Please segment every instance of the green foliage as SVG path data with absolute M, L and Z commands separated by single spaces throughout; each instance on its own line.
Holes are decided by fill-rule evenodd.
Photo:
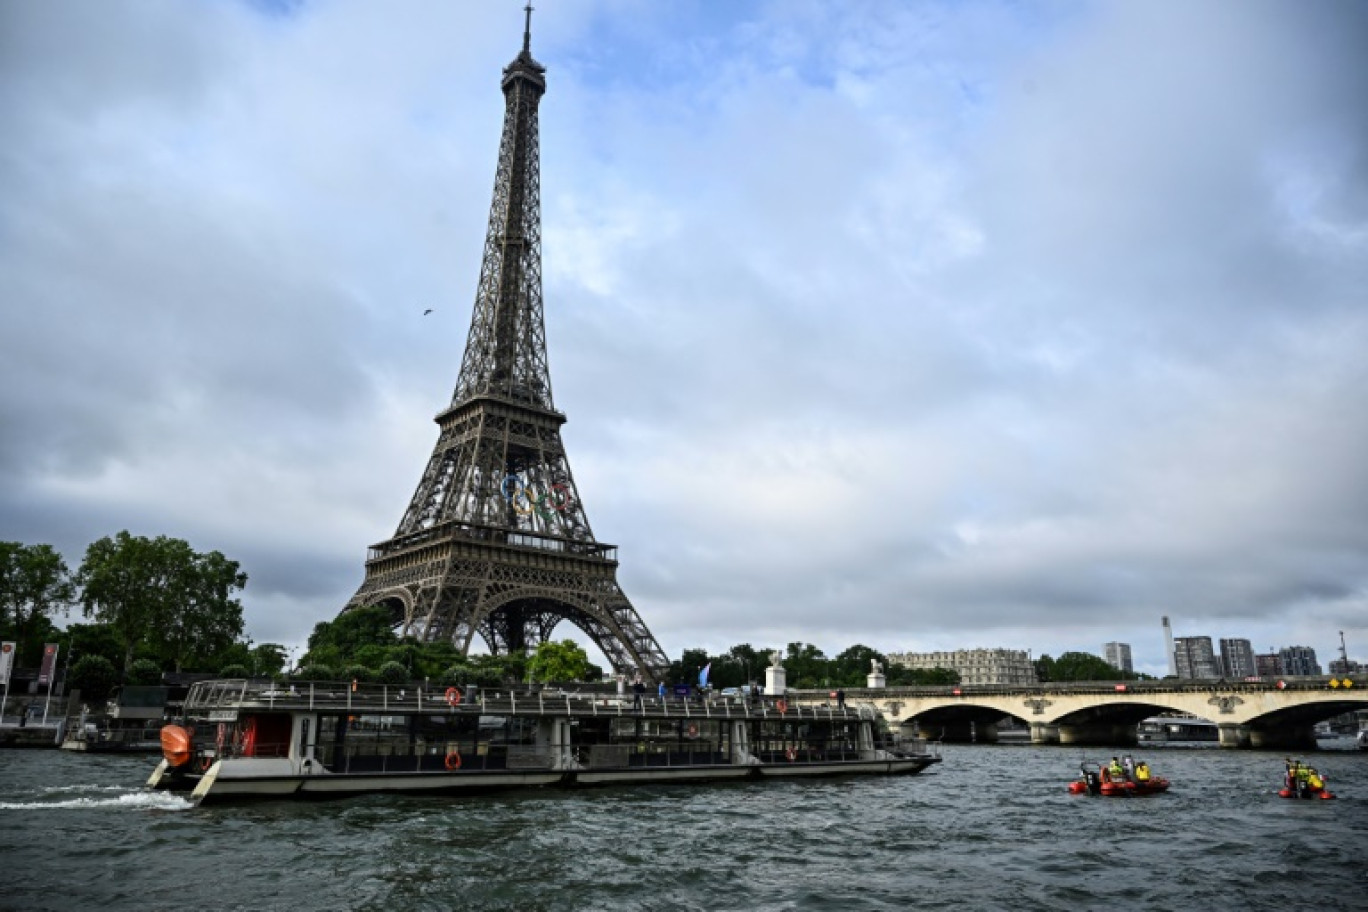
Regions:
M 863 687 L 867 685 L 867 680 L 872 668 L 871 661 L 878 661 L 886 670 L 888 665 L 886 656 L 869 647 L 857 644 L 846 649 L 831 660 L 829 672 L 831 686 L 854 687 Z
M 246 678 L 250 677 L 250 671 L 246 665 L 234 663 L 223 666 L 219 673 L 222 678 Z
M 281 644 L 271 643 L 263 643 L 256 646 L 251 652 L 254 674 L 265 677 L 276 677 L 282 674 L 288 659 L 287 649 Z
M 708 653 L 702 649 L 685 649 L 680 660 L 671 663 L 668 675 L 672 683 L 696 685 L 700 671 L 711 661 Z
M 80 690 L 83 699 L 89 704 L 99 703 L 107 699 L 119 682 L 119 673 L 113 662 L 101 655 L 86 655 L 76 660 L 68 673 L 67 680 L 69 688 Z
M 886 668 L 886 685 L 891 686 L 953 686 L 961 683 L 961 675 L 955 670 L 938 667 L 930 669 L 916 669 L 895 665 Z
M 243 631 L 242 606 L 232 595 L 245 587 L 247 578 L 237 564 L 216 551 L 203 554 L 194 551 L 186 541 L 161 536 L 151 539 L 122 531 L 113 538 L 106 537 L 90 545 L 77 576 L 85 614 L 111 626 L 124 645 L 124 667 L 130 667 L 137 646 L 147 644 L 158 657 L 179 671 L 190 665 L 207 664 L 236 641 Z
M 161 683 L 162 671 L 160 667 L 155 661 L 144 658 L 133 660 L 127 671 L 124 683 L 134 685 L 156 685 Z
M 1121 671 L 1096 655 L 1079 652 L 1065 652 L 1057 659 L 1053 659 L 1047 654 L 1040 657 L 1035 663 L 1038 680 L 1044 682 L 1102 681 L 1133 680 L 1137 678 L 1137 674 Z
M 465 686 L 478 683 L 476 669 L 467 662 L 452 663 L 442 674 L 435 676 L 441 684 L 449 686 Z
M 829 663 L 822 651 L 813 645 L 794 642 L 788 645 L 788 653 L 783 662 L 787 672 L 786 681 L 787 686 L 797 688 L 814 688 L 828 686 L 832 683 Z
M 320 664 L 311 664 L 300 668 L 295 676 L 299 679 L 305 681 L 331 681 L 336 679 L 336 674 L 332 667 Z
M 102 624 L 85 624 L 75 623 L 68 626 L 66 633 L 70 641 L 70 655 L 74 661 L 84 656 L 99 655 L 104 657 L 116 666 L 122 662 L 123 654 L 122 642 L 110 626 Z
M 65 615 L 75 596 L 75 588 L 64 560 L 49 544 L 27 546 L 17 542 L 0 542 L 0 629 L 6 638 L 13 637 L 17 644 L 16 663 L 31 660 L 36 662 L 41 653 L 44 636 L 54 629 L 50 618 L 57 614 Z
M 560 682 L 583 681 L 591 668 L 586 651 L 572 640 L 567 639 L 559 642 L 549 641 L 539 643 L 527 664 L 527 673 L 531 679 L 537 682 Z
M 410 675 L 406 666 L 398 661 L 388 661 L 381 666 L 378 672 L 379 682 L 393 686 L 401 686 L 410 682 Z
M 359 664 L 353 664 L 345 667 L 342 673 L 343 680 L 350 681 L 369 682 L 375 679 L 375 674 L 370 667 Z
M 359 647 L 374 645 L 385 647 L 397 645 L 399 641 L 394 632 L 389 610 L 383 606 L 370 606 L 344 612 L 331 622 L 321 622 L 316 625 L 308 641 L 309 656 L 320 647 L 334 647 L 343 655 L 350 658 Z

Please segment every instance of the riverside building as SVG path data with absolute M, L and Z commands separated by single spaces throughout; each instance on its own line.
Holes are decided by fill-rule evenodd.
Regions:
M 1258 671 L 1251 643 L 1248 639 L 1234 638 L 1221 638 L 1220 643 L 1220 664 L 1223 675 L 1228 678 L 1243 678 L 1257 675 Z
M 1104 645 L 1104 658 L 1107 663 L 1124 672 L 1133 672 L 1132 655 L 1130 644 L 1115 642 L 1109 642 Z
M 1279 651 L 1279 657 L 1284 673 L 1290 675 L 1322 676 L 1322 669 L 1317 660 L 1316 654 L 1313 648 L 1302 646 L 1293 646 L 1284 648 Z
M 889 662 L 906 668 L 927 670 L 941 668 L 955 670 L 960 676 L 962 684 L 1020 685 L 1037 683 L 1037 677 L 1028 652 L 1021 650 L 979 648 L 949 651 L 918 653 L 892 653 L 887 656 Z
M 1174 655 L 1178 679 L 1214 679 L 1221 676 L 1220 665 L 1213 650 L 1211 638 L 1206 636 L 1174 638 Z

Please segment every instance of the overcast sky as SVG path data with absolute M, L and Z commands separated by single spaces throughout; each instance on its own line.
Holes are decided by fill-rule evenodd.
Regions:
M 886 652 L 1003 646 L 1053 654 L 1129 641 L 1140 671 L 1165 672 L 1161 616 L 1181 635 L 1249 638 L 1256 649 L 1309 644 L 1327 664 L 1345 632 L 1351 658 L 1368 659 L 1368 3 L 1346 2 L 949 3 L 842 0 L 542 0 L 533 16 L 532 52 L 549 70 L 541 117 L 544 282 L 550 367 L 571 465 L 597 538 L 619 546 L 619 581 L 667 653 L 808 641 L 832 654 L 858 642 Z M 450 399 L 469 325 L 503 115 L 500 73 L 522 44 L 521 2 L 322 0 L 10 0 L 0 17 L 0 539 L 56 545 L 75 570 L 90 542 L 119 531 L 179 537 L 242 562 L 247 630 L 255 640 L 301 644 L 316 622 L 332 619 L 361 581 L 366 547 L 392 535 L 437 438 L 432 418 Z

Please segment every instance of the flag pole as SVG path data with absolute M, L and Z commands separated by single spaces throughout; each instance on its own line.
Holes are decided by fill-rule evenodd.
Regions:
M 48 691 L 44 706 L 44 711 L 42 721 L 42 725 L 46 725 L 53 687 L 55 681 L 58 659 L 59 645 L 54 644 L 54 650 L 48 678 Z

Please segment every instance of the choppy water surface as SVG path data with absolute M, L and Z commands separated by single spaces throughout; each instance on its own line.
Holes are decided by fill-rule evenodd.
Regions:
M 177 797 L 140 789 L 155 758 L 84 756 L 55 751 L 0 751 L 0 908 L 9 910 L 144 909 L 207 910 L 618 910 L 1137 909 L 1368 910 L 1368 752 L 1320 752 L 1310 758 L 1327 776 L 1338 801 L 1290 801 L 1276 797 L 1283 757 L 1268 753 L 1160 749 L 1147 753 L 1153 767 L 1176 784 L 1169 794 L 1136 799 L 1089 798 L 1064 791 L 1081 759 L 1101 759 L 1110 752 L 1062 748 L 947 746 L 943 765 L 918 777 L 540 793 L 469 799 L 370 798 L 329 803 L 276 803 L 196 810 Z

